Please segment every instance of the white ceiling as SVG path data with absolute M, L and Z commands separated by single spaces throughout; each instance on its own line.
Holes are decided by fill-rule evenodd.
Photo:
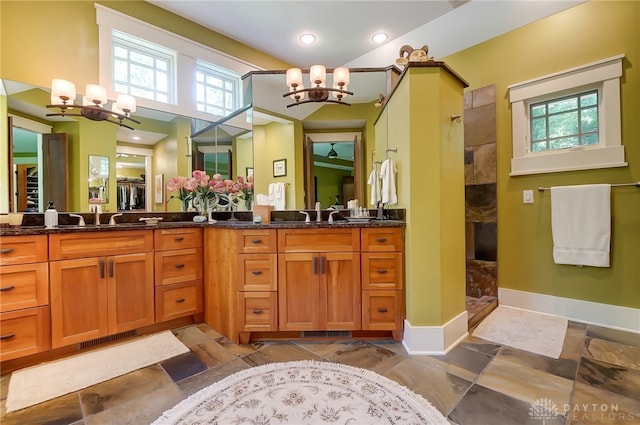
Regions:
M 151 3 L 291 64 L 305 68 L 317 63 L 331 68 L 343 65 L 354 67 L 385 67 L 394 63 L 398 56 L 400 47 L 406 44 L 416 47 L 429 46 L 430 56 L 438 59 L 585 1 L 544 0 L 528 1 L 447 0 L 379 1 L 358 0 L 336 1 L 301 0 L 294 1 L 146 0 Z M 306 31 L 315 34 L 318 39 L 312 46 L 304 46 L 297 38 Z M 390 38 L 382 47 L 370 40 L 373 33 L 385 31 Z

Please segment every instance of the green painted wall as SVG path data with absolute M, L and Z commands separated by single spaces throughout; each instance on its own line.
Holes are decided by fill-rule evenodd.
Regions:
M 498 223 L 498 281 L 500 287 L 524 291 L 629 307 L 640 308 L 640 264 L 637 253 L 640 242 L 640 190 L 633 188 L 617 188 L 612 191 L 612 226 L 611 267 L 603 268 L 557 265 L 553 262 L 550 223 L 550 192 L 535 192 L 535 204 L 522 204 L 522 190 L 561 185 L 601 183 L 622 183 L 640 180 L 640 68 L 640 1 L 590 1 L 445 58 L 448 64 L 470 82 L 469 90 L 496 84 Z M 625 53 L 621 90 L 622 140 L 629 167 L 509 177 L 512 147 L 510 106 L 508 102 L 508 85 L 614 56 Z

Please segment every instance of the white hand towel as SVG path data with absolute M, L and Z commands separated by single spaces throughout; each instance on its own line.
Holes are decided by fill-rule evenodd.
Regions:
M 274 202 L 275 196 L 275 183 L 270 183 L 268 186 L 268 195 L 270 202 L 271 200 L 270 205 L 274 205 L 273 200 Z
M 380 178 L 378 172 L 375 168 L 370 174 L 368 179 L 368 183 L 371 187 L 370 196 L 370 204 L 376 208 L 381 199 Z
M 381 198 L 383 203 L 388 205 L 392 205 L 397 204 L 397 197 L 395 179 L 395 175 L 397 171 L 395 164 L 391 158 L 384 160 L 381 166 L 380 173 L 380 178 L 382 181 Z
M 277 182 L 279 183 L 274 183 L 274 210 L 285 210 L 286 205 L 286 201 L 285 184 L 281 182 Z
M 609 267 L 610 259 L 609 260 L 611 225 L 610 195 L 611 185 L 607 184 L 551 187 L 551 212 L 554 262 L 558 264 L 566 264 L 602 267 Z

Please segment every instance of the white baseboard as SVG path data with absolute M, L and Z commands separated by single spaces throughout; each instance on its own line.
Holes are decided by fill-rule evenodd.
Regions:
M 636 333 L 640 333 L 640 309 L 625 307 L 574 299 L 503 288 L 498 288 L 498 303 L 502 305 L 565 317 L 570 320 Z
M 453 348 L 463 339 L 468 335 L 468 316 L 466 310 L 448 322 L 440 326 L 412 326 L 409 321 L 405 319 L 404 326 L 404 334 L 402 342 L 408 354 L 413 355 L 443 355 Z

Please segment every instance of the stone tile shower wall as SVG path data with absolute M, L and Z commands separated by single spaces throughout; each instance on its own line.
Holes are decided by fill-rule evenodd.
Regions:
M 478 298 L 486 295 L 497 297 L 498 293 L 497 270 L 497 211 L 496 178 L 497 165 L 496 160 L 496 119 L 495 86 L 491 85 L 465 93 L 464 130 L 465 152 L 464 158 L 465 164 L 466 239 L 466 272 L 467 278 L 466 295 Z

